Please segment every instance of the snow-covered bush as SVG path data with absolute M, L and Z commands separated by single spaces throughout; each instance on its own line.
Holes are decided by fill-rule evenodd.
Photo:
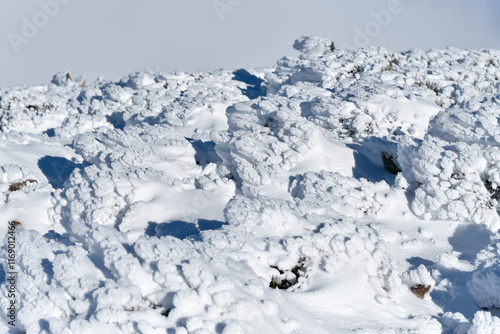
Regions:
M 294 49 L 306 54 L 316 55 L 317 56 L 322 55 L 325 51 L 330 50 L 331 45 L 332 41 L 322 37 L 301 37 L 295 41 L 294 46 L 293 44 Z
M 498 232 L 491 237 L 490 242 L 476 257 L 476 264 L 477 268 L 473 273 L 472 277 L 469 283 L 469 288 L 474 299 L 477 305 L 482 308 L 494 309 L 500 307 L 500 286 L 499 282 L 500 278 L 500 236 Z
M 399 161 L 403 167 L 403 174 L 415 187 L 415 197 L 411 203 L 414 213 L 426 219 L 430 218 L 461 220 L 483 223 L 495 231 L 500 227 L 499 210 L 496 191 L 500 176 L 497 166 L 500 161 L 500 151 L 497 146 L 500 142 L 498 133 L 497 118 L 500 113 L 500 105 L 496 102 L 499 97 L 494 97 L 489 101 L 481 102 L 475 98 L 460 107 L 454 107 L 441 112 L 431 120 L 426 138 L 421 142 L 413 143 L 407 140 L 399 148 Z
M 467 334 L 495 334 L 500 332 L 499 327 L 500 329 L 500 318 L 493 316 L 488 312 L 480 311 L 475 313 L 473 321 L 471 326 L 467 332 Z
M 315 173 L 310 172 L 303 175 L 297 176 L 290 186 L 292 196 L 303 201 L 304 205 L 312 207 L 323 207 L 326 203 L 335 210 L 340 213 L 351 217 L 360 218 L 366 215 L 375 215 L 386 201 L 386 196 L 389 191 L 389 187 L 386 182 L 381 182 L 377 184 L 373 184 L 365 179 L 358 180 L 353 178 L 346 177 L 338 173 L 331 173 L 327 172 Z

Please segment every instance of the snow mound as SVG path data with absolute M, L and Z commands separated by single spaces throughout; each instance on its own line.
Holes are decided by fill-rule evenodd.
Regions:
M 385 202 L 390 189 L 386 182 L 381 182 L 374 184 L 364 179 L 359 180 L 347 177 L 337 173 L 324 172 L 318 173 L 309 172 L 304 175 L 298 175 L 295 180 L 291 182 L 291 193 L 295 198 L 303 200 L 304 204 L 310 207 L 329 206 L 338 212 L 351 217 L 360 218 L 366 215 L 375 215 L 381 208 Z
M 322 55 L 331 45 L 332 41 L 322 37 L 302 37 L 296 40 L 293 46 L 296 50 L 306 54 L 318 55 Z
M 488 312 L 480 312 L 475 313 L 472 325 L 467 332 L 467 334 L 495 334 L 500 332 L 500 318 L 493 316 Z
M 478 305 L 483 308 L 497 308 L 500 304 L 500 286 L 498 281 L 500 277 L 500 270 L 497 264 L 496 266 L 487 268 L 479 271 L 474 272 L 471 282 L 470 287 L 475 300 Z
M 478 253 L 476 260 L 477 269 L 473 273 L 468 285 L 472 295 L 477 305 L 482 308 L 489 309 L 499 308 L 500 304 L 500 286 L 498 282 L 500 277 L 500 264 L 499 252 L 500 243 L 499 245 L 500 236 L 498 232 L 491 237 L 489 245 Z
M 459 107 L 454 107 L 441 112 L 430 122 L 428 134 L 424 140 L 416 143 L 407 140 L 399 149 L 399 162 L 403 167 L 403 175 L 415 185 L 415 198 L 412 203 L 412 208 L 416 214 L 426 219 L 460 219 L 485 224 L 494 231 L 499 228 L 497 182 L 499 175 L 496 166 L 500 157 L 497 145 L 496 115 L 500 112 L 497 96 L 488 101 L 481 103 L 475 98 Z

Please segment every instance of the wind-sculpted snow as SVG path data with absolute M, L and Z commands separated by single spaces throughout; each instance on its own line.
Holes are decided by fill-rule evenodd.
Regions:
M 454 49 L 392 53 L 384 49 L 334 50 L 328 38 L 302 37 L 293 46 L 301 55 L 280 59 L 275 67 L 195 73 L 133 73 L 117 81 L 102 79 L 90 84 L 65 72 L 57 73 L 49 84 L 32 87 L 16 87 L 0 89 L 0 217 L 0 231 L 7 235 L 8 222 L 16 221 L 17 314 L 15 330 L 7 323 L 8 292 L 7 237 L 1 248 L 0 331 L 35 333 L 328 333 L 360 332 L 389 333 L 493 333 L 500 320 L 483 309 L 500 308 L 498 237 L 500 185 L 498 115 L 500 111 L 500 51 L 490 50 L 469 51 Z
M 400 159 L 406 178 L 418 183 L 412 207 L 416 214 L 427 219 L 434 218 L 442 219 L 467 220 L 477 223 L 484 223 L 496 231 L 499 226 L 497 185 L 500 179 L 497 166 L 500 158 L 497 116 L 500 111 L 499 96 L 492 96 L 485 101 L 476 99 L 441 112 L 430 122 L 428 134 L 422 142 L 417 144 L 408 143 L 400 147 L 402 159 Z
M 282 171 L 290 171 L 301 161 L 306 153 L 312 151 L 313 147 L 319 143 L 317 138 L 322 135 L 315 126 L 300 118 L 297 112 L 286 107 L 287 99 L 279 98 L 275 100 L 240 103 L 228 108 L 227 112 L 229 128 L 228 133 L 231 137 L 226 143 L 224 137 L 215 140 L 220 145 L 219 154 L 225 161 L 227 165 L 234 168 L 242 189 L 246 192 L 248 188 L 271 184 L 272 178 Z
M 372 215 L 376 214 L 387 200 L 386 196 L 390 191 L 389 187 L 386 182 L 381 182 L 377 184 L 369 182 L 365 179 L 358 180 L 343 176 L 337 173 L 323 172 L 319 174 L 310 172 L 297 178 L 292 184 L 292 195 L 304 201 L 310 207 L 324 206 L 326 204 L 338 212 L 348 216 L 360 218 L 366 215 Z
M 480 308 L 499 308 L 500 304 L 500 286 L 499 284 L 500 270 L 499 235 L 498 232 L 491 237 L 491 243 L 486 247 L 477 255 L 476 260 L 477 269 L 473 273 L 472 278 L 469 283 L 469 287 L 476 303 Z

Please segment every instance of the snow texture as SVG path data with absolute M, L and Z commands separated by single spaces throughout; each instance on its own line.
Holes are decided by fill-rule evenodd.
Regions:
M 133 73 L 117 81 L 102 79 L 90 84 L 65 72 L 57 73 L 48 85 L 0 88 L 0 189 L 4 198 L 0 203 L 1 231 L 6 237 L 8 222 L 16 221 L 17 316 L 15 329 L 8 324 L 7 237 L 1 247 L 0 332 L 10 333 L 303 333 L 499 333 L 500 284 L 499 218 L 500 180 L 500 52 L 495 50 L 413 50 L 396 54 L 379 47 L 355 51 L 331 50 L 331 40 L 319 37 L 301 37 L 293 46 L 300 55 L 280 59 L 274 67 L 194 73 Z M 411 290 L 418 285 L 431 286 L 421 300 Z M 19 190 L 10 187 L 19 182 Z

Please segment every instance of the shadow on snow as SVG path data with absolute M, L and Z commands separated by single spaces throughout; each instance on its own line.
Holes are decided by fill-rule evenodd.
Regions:
M 191 238 L 197 240 L 201 240 L 201 231 L 214 230 L 221 228 L 223 225 L 227 225 L 227 223 L 221 221 L 213 220 L 198 219 L 197 223 L 176 220 L 165 223 L 161 223 L 149 222 L 145 232 L 145 234 L 151 237 L 155 237 L 172 236 L 182 240 L 187 238 Z

